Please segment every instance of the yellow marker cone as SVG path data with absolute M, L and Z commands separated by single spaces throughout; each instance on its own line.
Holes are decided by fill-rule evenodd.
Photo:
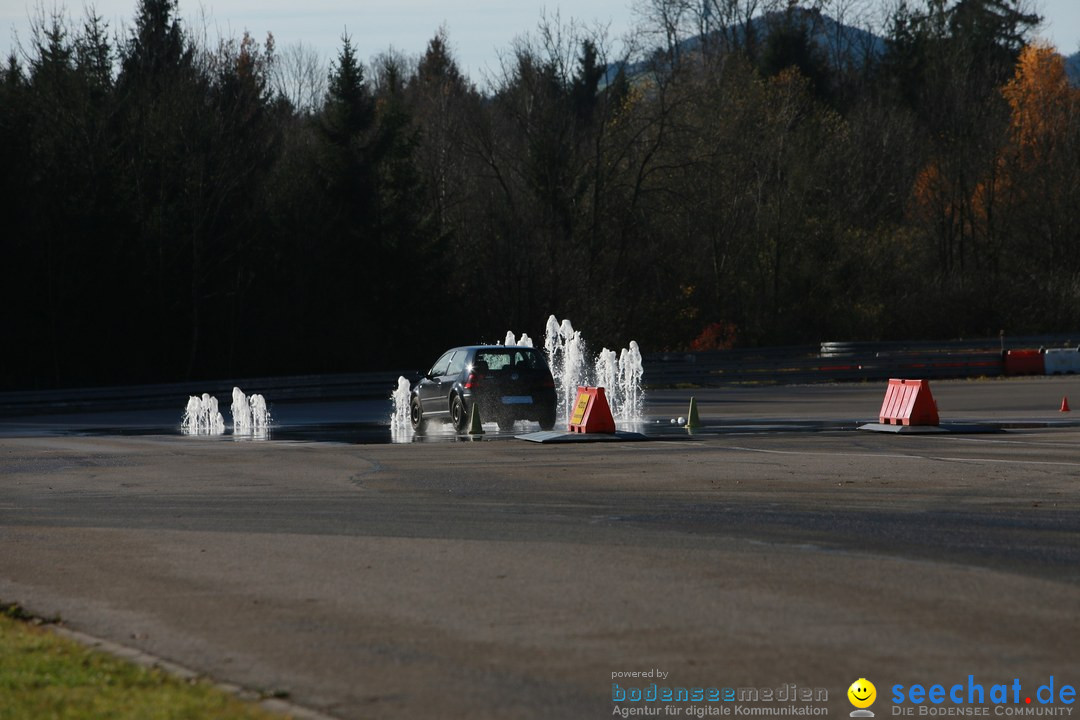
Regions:
M 690 401 L 690 405 L 687 416 L 686 427 L 688 429 L 695 429 L 701 426 L 701 422 L 697 406 L 696 399 L 692 397 Z
M 471 435 L 484 434 L 485 431 L 483 430 L 479 412 L 478 404 L 475 401 L 470 408 L 469 429 L 467 433 Z

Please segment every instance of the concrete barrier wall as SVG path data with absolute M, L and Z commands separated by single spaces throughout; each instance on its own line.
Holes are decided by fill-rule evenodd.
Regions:
M 1076 348 L 1071 348 L 1067 349 L 1047 349 L 1044 353 L 1044 366 L 1046 375 L 1064 374 L 1073 374 L 1080 373 L 1080 351 Z

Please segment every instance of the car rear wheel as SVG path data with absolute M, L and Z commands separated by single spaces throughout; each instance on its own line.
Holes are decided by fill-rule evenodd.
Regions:
M 556 421 L 556 412 L 554 408 L 544 410 L 539 421 L 541 429 L 548 432 L 554 428 Z
M 460 395 L 454 395 L 451 404 L 451 418 L 454 428 L 459 432 L 463 432 L 467 429 L 468 417 L 463 400 Z
M 410 403 L 410 421 L 415 432 L 420 433 L 424 432 L 426 424 L 424 419 L 420 402 L 418 397 L 413 397 Z
M 515 421 L 513 417 L 503 417 L 498 419 L 498 426 L 500 431 L 507 432 L 514 430 Z

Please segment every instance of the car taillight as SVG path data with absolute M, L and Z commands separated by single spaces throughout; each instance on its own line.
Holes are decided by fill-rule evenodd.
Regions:
M 478 386 L 481 376 L 474 372 L 470 372 L 470 373 L 464 386 L 467 389 L 473 389 Z

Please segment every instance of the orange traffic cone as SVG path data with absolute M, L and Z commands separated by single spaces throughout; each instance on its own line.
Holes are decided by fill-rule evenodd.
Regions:
M 1063 398 L 1060 409 L 1060 412 L 1070 412 L 1070 408 L 1068 402 L 1067 396 L 1063 396 Z

